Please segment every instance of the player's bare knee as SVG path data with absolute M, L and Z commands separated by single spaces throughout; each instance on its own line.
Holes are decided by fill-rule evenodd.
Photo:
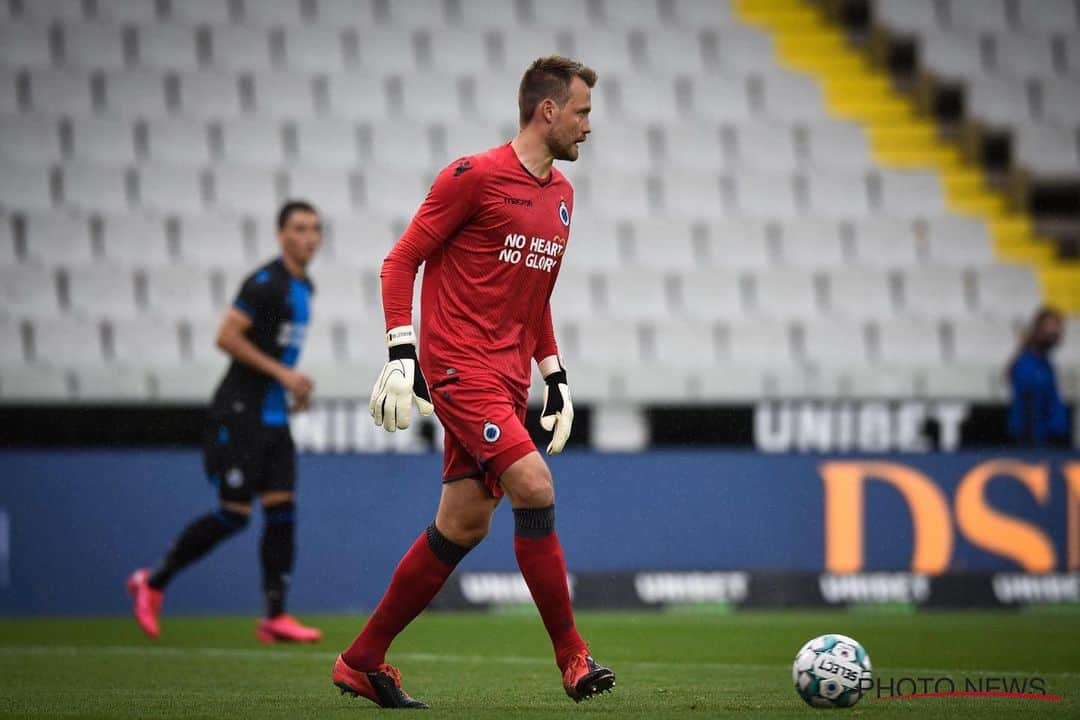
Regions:
M 223 501 L 221 504 L 221 508 L 229 513 L 233 513 L 247 517 L 252 513 L 252 505 L 249 503 L 244 503 L 229 501 Z
M 513 464 L 501 475 L 500 482 L 514 508 L 542 508 L 554 505 L 554 491 L 551 473 L 543 459 L 536 453 L 531 453 Z
M 272 491 L 261 494 L 259 498 L 261 503 L 264 508 L 277 505 L 283 503 L 291 503 L 295 501 L 295 494 L 291 491 Z
M 538 467 L 529 468 L 527 472 L 517 474 L 510 483 L 503 483 L 514 508 L 540 508 L 554 505 L 554 491 L 552 478 L 545 464 L 539 462 Z
M 446 538 L 459 545 L 469 548 L 475 547 L 486 537 L 489 531 L 491 515 L 478 515 L 473 516 L 459 517 L 437 517 L 436 524 L 439 530 Z

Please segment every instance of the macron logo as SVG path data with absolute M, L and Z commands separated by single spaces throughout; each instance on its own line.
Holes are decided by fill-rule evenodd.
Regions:
M 462 160 L 456 167 L 454 173 L 454 177 L 458 177 L 464 173 L 472 169 L 471 163 L 467 160 Z

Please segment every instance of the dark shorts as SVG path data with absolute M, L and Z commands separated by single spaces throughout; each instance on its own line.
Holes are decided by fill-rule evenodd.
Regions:
M 432 386 L 432 396 L 436 414 L 445 429 L 443 483 L 474 477 L 480 479 L 493 497 L 503 497 L 503 492 L 498 479 L 514 462 L 537 449 L 525 427 L 526 405 L 515 402 L 497 378 L 480 376 L 457 376 Z
M 296 455 L 295 446 L 288 426 L 263 426 L 257 419 L 246 416 L 225 414 L 211 411 L 204 432 L 203 452 L 204 466 L 208 480 L 218 488 L 220 500 L 228 502 L 250 503 L 254 496 L 273 491 L 294 491 L 296 479 Z

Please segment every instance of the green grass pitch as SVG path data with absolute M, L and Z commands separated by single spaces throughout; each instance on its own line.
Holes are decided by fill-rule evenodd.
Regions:
M 809 718 L 821 712 L 871 718 L 972 717 L 1080 717 L 1080 612 L 802 612 L 580 613 L 579 625 L 598 659 L 617 670 L 615 692 L 575 706 L 563 693 L 546 636 L 535 613 L 425 614 L 399 638 L 388 658 L 402 669 L 406 691 L 432 704 L 431 718 L 713 718 L 736 717 Z M 253 638 L 254 618 L 182 618 L 165 616 L 162 641 L 148 641 L 127 618 L 61 619 L 0 619 L 0 718 L 324 718 L 375 717 L 376 707 L 364 700 L 340 696 L 329 680 L 333 659 L 361 627 L 362 616 L 303 617 L 325 628 L 326 640 L 317 646 L 260 646 Z M 791 687 L 790 662 L 803 641 L 827 631 L 851 635 L 868 647 L 877 676 L 893 678 L 948 675 L 955 678 L 1041 675 L 1048 693 L 1063 697 L 1061 702 L 974 698 L 876 701 L 870 696 L 848 711 L 817 711 L 803 704 Z

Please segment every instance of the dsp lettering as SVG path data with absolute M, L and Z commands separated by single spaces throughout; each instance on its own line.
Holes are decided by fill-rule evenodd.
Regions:
M 991 505 L 987 498 L 987 487 L 992 479 L 1003 479 L 1017 484 L 1041 507 L 1050 502 L 1050 469 L 1048 463 L 1030 463 L 1009 459 L 996 459 L 981 463 L 967 471 L 957 486 L 951 507 L 945 491 L 929 477 L 916 469 L 899 463 L 880 461 L 830 461 L 821 465 L 819 471 L 824 485 L 825 519 L 825 566 L 829 573 L 854 573 L 864 568 L 865 487 L 868 482 L 885 483 L 900 493 L 911 515 L 913 534 L 910 570 L 915 573 L 938 574 L 947 570 L 952 559 L 956 534 L 986 553 L 1008 559 L 1027 573 L 1047 573 L 1059 568 L 1058 554 L 1047 530 L 1025 519 L 1012 516 Z M 1067 570 L 1080 569 L 1080 462 L 1066 462 L 1062 469 L 1065 480 L 1067 539 Z
M 561 238 L 557 237 L 550 241 L 543 238 L 535 237 L 528 239 L 524 235 L 511 233 L 506 236 L 503 247 L 499 255 L 499 260 L 514 265 L 523 263 L 526 267 L 550 273 L 556 267 L 565 247 Z

